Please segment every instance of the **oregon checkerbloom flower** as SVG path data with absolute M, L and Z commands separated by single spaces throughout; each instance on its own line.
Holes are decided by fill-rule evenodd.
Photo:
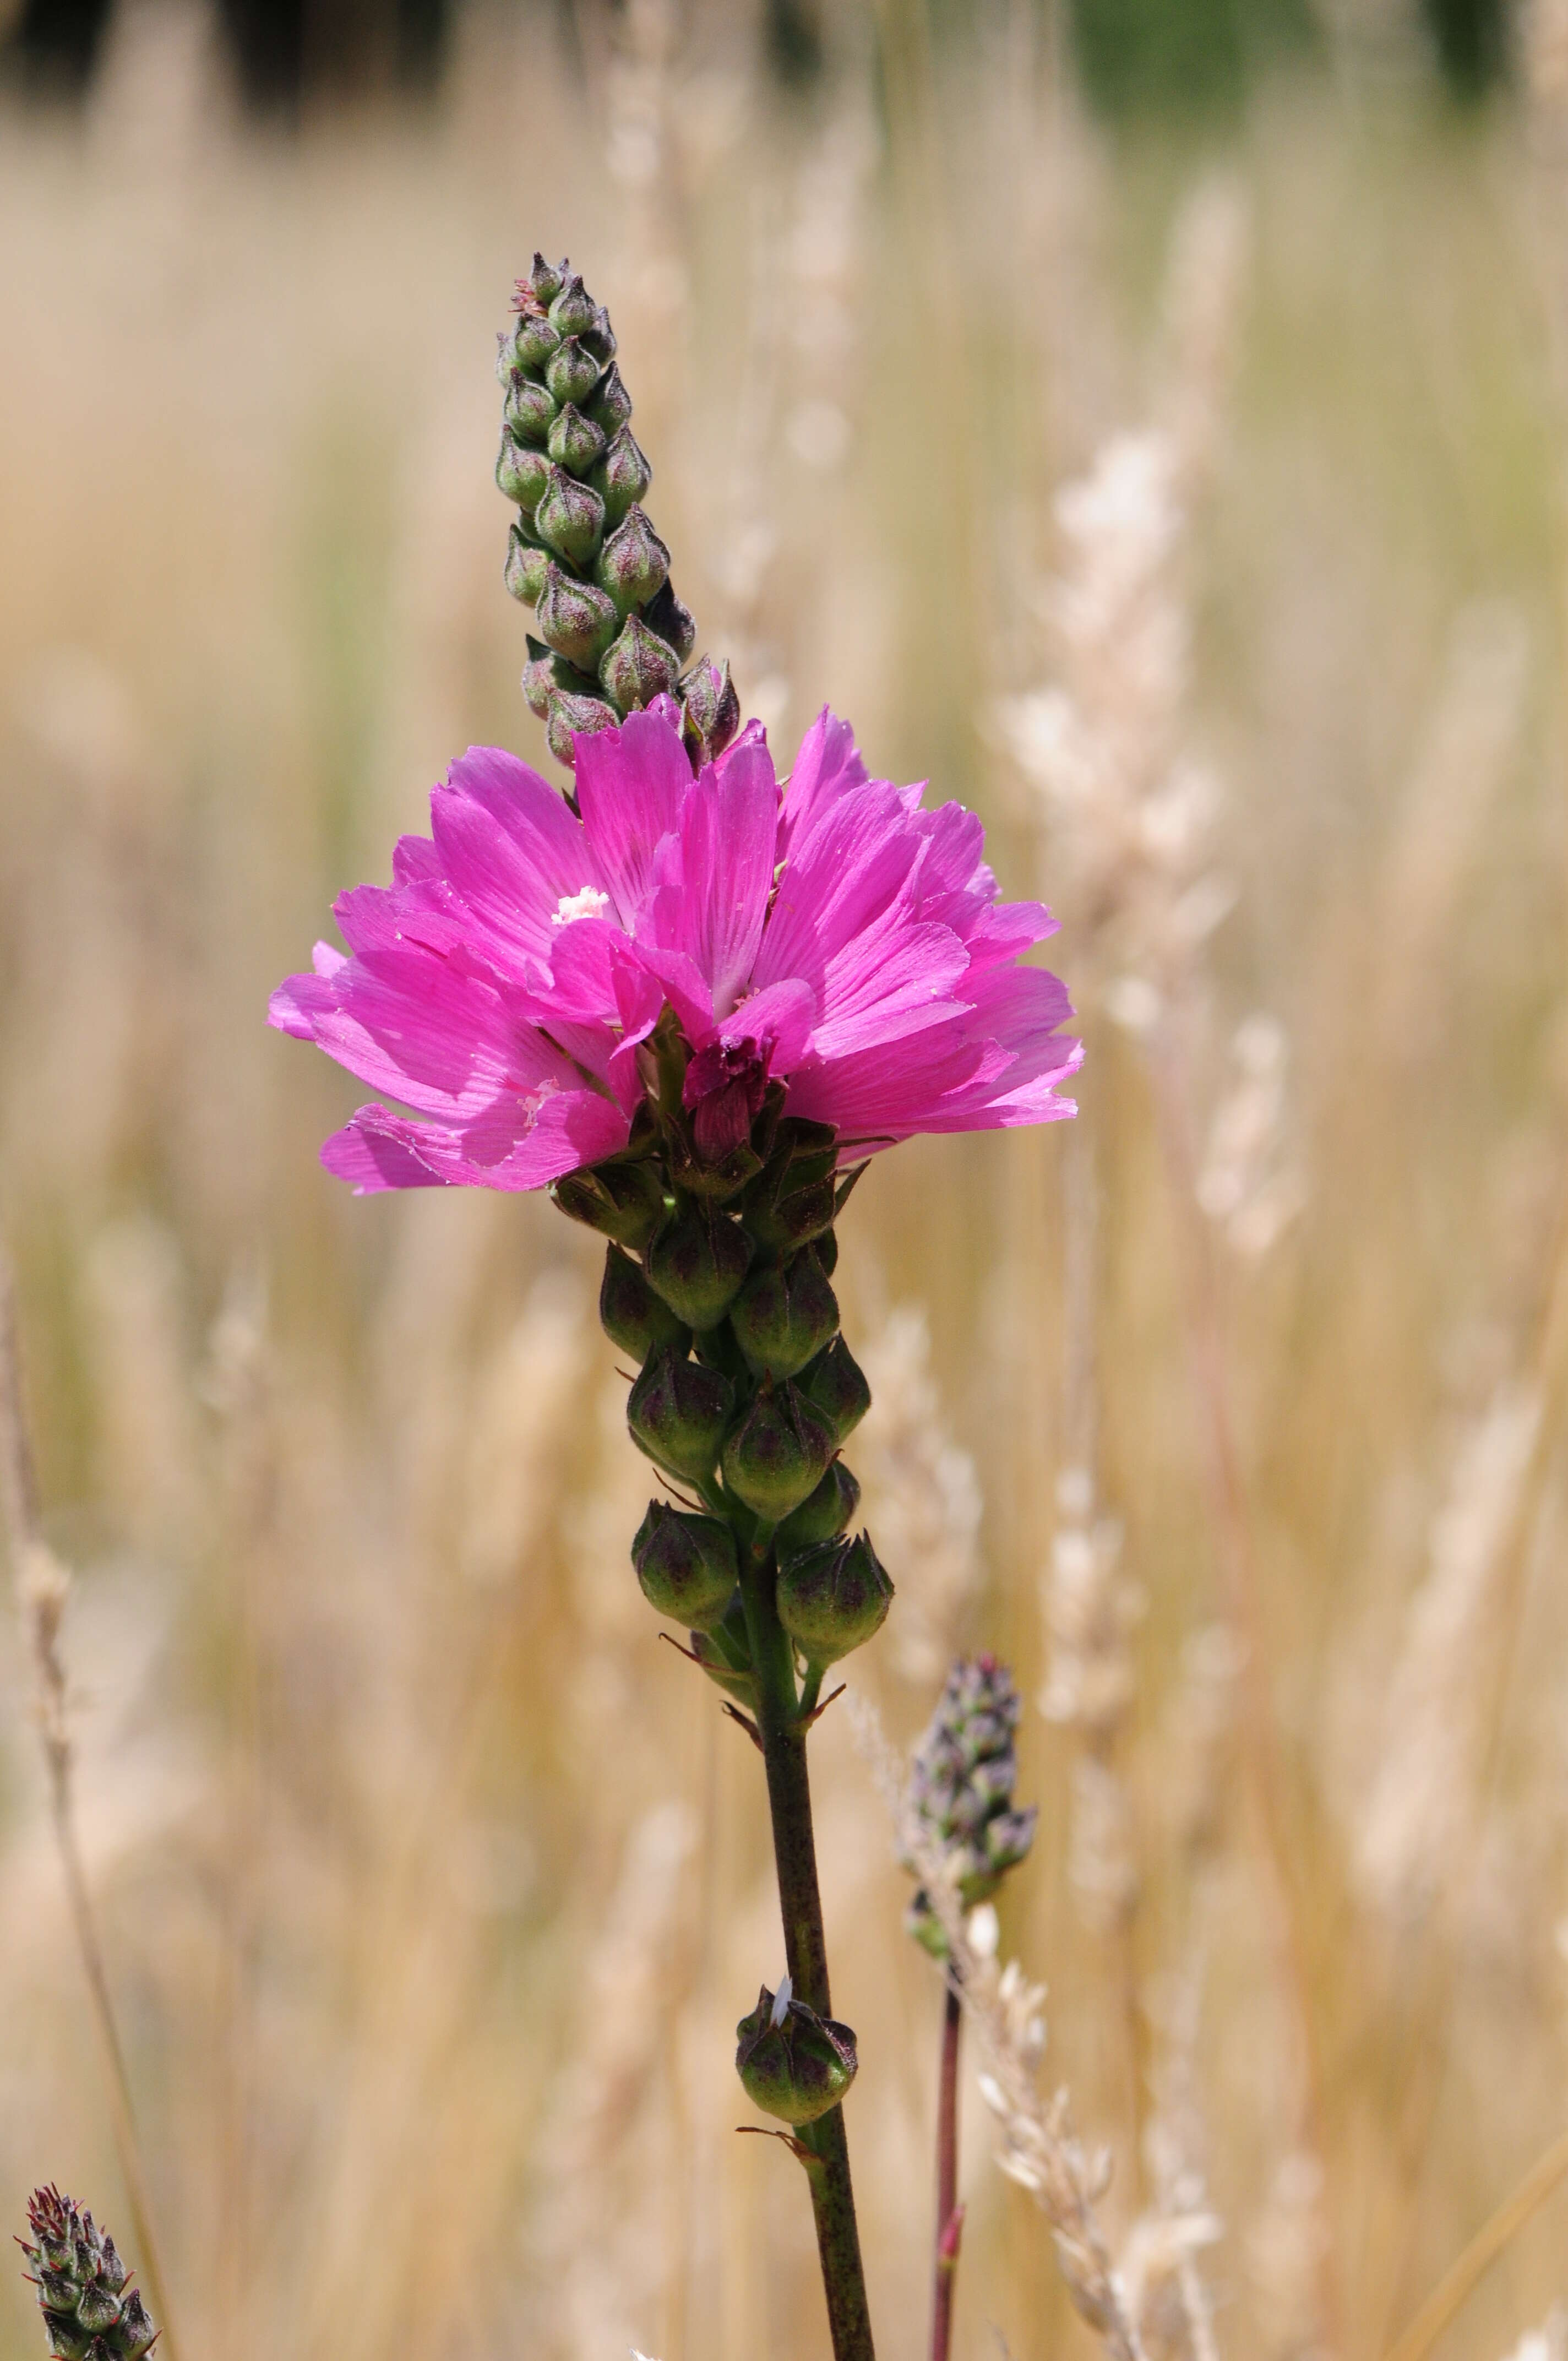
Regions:
M 319 1047 L 413 1117 L 370 1104 L 323 1148 L 323 1162 L 361 1191 L 448 1184 L 531 1190 L 624 1148 L 648 1082 L 648 1042 L 667 1005 L 690 1047 L 683 1093 L 699 1154 L 715 1162 L 747 1137 L 771 1083 L 784 1084 L 787 1113 L 833 1126 L 857 1158 L 914 1135 L 1035 1124 L 1074 1113 L 1057 1087 L 1080 1061 L 1080 1045 L 1057 1031 L 1071 1009 L 1060 981 L 1019 958 L 1055 928 L 1042 905 L 999 903 L 978 819 L 957 803 L 925 810 L 918 789 L 870 780 L 848 725 L 823 711 L 782 788 L 757 724 L 694 778 L 673 701 L 663 697 L 617 728 L 576 741 L 576 808 L 528 765 L 499 749 L 470 749 L 432 796 L 432 837 L 405 837 L 395 850 L 392 886 L 354 888 L 334 906 L 348 953 L 318 944 L 313 972 L 292 977 L 272 995 L 271 1023 Z

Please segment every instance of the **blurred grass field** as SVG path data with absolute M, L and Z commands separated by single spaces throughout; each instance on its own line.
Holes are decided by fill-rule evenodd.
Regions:
M 1004 892 L 1044 891 L 1064 928 L 1051 949 L 1084 1013 L 1083 1115 L 1047 1134 L 916 1143 L 872 1170 L 843 1223 L 845 1328 L 877 1384 L 866 1493 L 901 1598 L 883 1637 L 851 1668 L 902 1742 L 920 1729 L 958 1645 L 1007 1655 L 1028 1699 L 1021 1792 L 1043 1806 L 1030 1866 L 1013 1882 L 1003 1939 L 1049 1988 L 1050 2081 L 1116 2159 L 1104 2213 L 1114 2235 L 1155 2202 L 1135 2126 L 1161 2126 L 1224 2234 L 1202 2257 L 1223 2355 L 1376 2361 L 1442 2269 L 1557 2133 L 1568 2101 L 1567 1603 L 1553 1332 L 1568 1030 L 1563 988 L 1565 748 L 1562 692 L 1568 42 L 1535 21 L 1534 81 L 1456 115 L 1439 95 L 1401 17 L 1334 17 L 1326 56 L 1255 88 L 1234 125 L 1110 132 L 1077 104 L 1057 34 L 1000 5 L 948 44 L 907 5 L 834 19 L 830 71 L 805 98 L 760 72 L 747 12 L 649 6 L 589 45 L 588 81 L 551 18 L 474 10 L 439 104 L 310 116 L 286 139 L 239 120 L 196 8 L 141 0 L 82 116 L 0 115 L 0 1208 L 18 1268 L 22 1326 L 49 1538 L 79 1576 L 68 1627 L 84 1837 L 185 2360 L 619 2356 L 790 2361 L 826 2348 L 806 2207 L 793 2166 L 734 2130 L 733 2025 L 779 1941 L 759 1771 L 698 1676 L 657 1642 L 626 1548 L 648 1491 L 592 1319 L 595 1249 L 542 1200 L 353 1200 L 315 1162 L 362 1093 L 262 1022 L 340 891 L 422 823 L 424 797 L 469 741 L 545 762 L 517 687 L 524 621 L 501 586 L 492 334 L 534 245 L 570 253 L 609 304 L 655 472 L 652 507 L 704 643 L 734 662 L 781 762 L 824 698 L 852 718 L 873 771 L 978 807 Z M 1069 561 L 1052 498 L 1169 398 L 1172 232 L 1205 188 L 1237 226 L 1228 360 L 1209 389 L 1218 431 L 1188 511 L 1171 593 L 1193 624 L 1180 744 L 1217 776 L 1224 911 L 1183 966 L 1185 1069 L 1175 1084 L 1209 1181 L 1213 1275 L 1265 1635 L 1280 1806 L 1320 2085 L 1319 2154 L 1296 2130 L 1299 2029 L 1277 1972 L 1246 1791 L 1187 1308 L 1192 1242 L 1161 1150 L 1159 1056 L 1123 989 L 1148 949 L 1104 924 L 996 716 L 1065 659 L 1042 586 Z M 829 1714 L 815 1744 L 835 2001 L 865 2064 L 849 2110 L 874 2306 L 885 2351 L 923 2337 L 938 1990 L 904 1935 L 891 1830 L 847 1726 Z M 126 2226 L 103 2091 L 43 1808 L 19 1624 L 0 1623 L 0 2193 L 52 2179 Z M 1079 1741 L 1032 1702 L 1051 1668 L 1041 1594 L 1064 1469 L 1090 1464 L 1140 1595 L 1132 1707 L 1116 1741 L 1135 1885 L 1097 1901 Z M 957 2350 L 1031 2361 L 1088 2345 L 1057 2280 L 1047 2232 L 965 2099 L 966 2233 Z M 1439 2350 L 1492 2361 L 1563 2300 L 1567 2192 L 1508 2244 Z M 25 2361 L 40 2342 L 28 2290 L 0 2274 L 0 2356 Z M 1179 2321 L 1151 2313 L 1150 2359 L 1190 2349 Z M 1247 1074 L 1281 1083 L 1247 1133 Z

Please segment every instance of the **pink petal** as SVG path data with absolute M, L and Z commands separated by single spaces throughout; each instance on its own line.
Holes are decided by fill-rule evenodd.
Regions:
M 867 783 L 867 772 L 855 742 L 852 729 L 824 707 L 804 737 L 783 798 L 778 854 L 784 859 L 812 824 L 823 805 Z
M 661 884 L 652 898 L 639 939 L 652 947 L 685 953 L 710 987 L 715 1016 L 726 1016 L 751 975 L 762 938 L 773 876 L 777 806 L 776 781 L 765 745 L 755 744 L 730 755 L 722 772 L 708 766 L 690 788 L 680 817 L 678 881 Z
M 503 964 L 530 960 L 549 961 L 558 931 L 554 923 L 561 901 L 590 886 L 604 891 L 604 881 L 582 825 L 555 791 L 535 771 L 499 749 L 473 748 L 449 770 L 448 783 L 431 796 L 433 842 L 447 880 L 467 914 L 469 940 Z
M 650 709 L 578 743 L 576 781 L 584 828 L 623 927 L 634 933 L 647 895 L 650 867 L 662 840 L 675 830 L 682 804 L 692 785 L 691 768 L 677 727 L 663 713 Z

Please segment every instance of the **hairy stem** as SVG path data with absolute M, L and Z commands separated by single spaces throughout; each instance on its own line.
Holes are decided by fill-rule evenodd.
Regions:
M 823 2017 L 832 2012 L 817 1865 L 806 1743 L 790 1642 L 778 1620 L 773 1599 L 774 1568 L 771 1554 L 752 1554 L 742 1577 L 742 1590 L 757 1687 L 758 1720 L 765 1764 L 787 1968 L 795 1996 Z M 861 2253 L 842 2109 L 836 2107 L 797 2134 L 817 2162 L 807 2169 L 835 2361 L 875 2361 Z
M 962 2023 L 962 2006 L 956 1963 L 950 1967 L 945 1994 L 938 2125 L 938 2189 L 930 2361 L 947 2361 L 950 2348 L 956 2277 L 963 2216 L 957 2196 L 958 2154 L 959 2073 Z

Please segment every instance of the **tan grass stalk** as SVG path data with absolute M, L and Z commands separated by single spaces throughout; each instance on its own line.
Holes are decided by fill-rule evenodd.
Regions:
M 1462 2250 L 1411 2322 L 1388 2349 L 1385 2361 L 1422 2361 L 1491 2266 L 1568 2175 L 1568 2132 L 1563 2133 L 1539 2157 L 1512 2192 Z
M 137 2242 L 141 2271 L 166 2353 L 177 2356 L 178 2345 L 154 2225 L 153 2205 L 136 2123 L 134 2102 L 102 1943 L 76 1828 L 68 1678 L 61 1645 L 61 1629 L 71 1585 L 70 1571 L 48 1546 L 41 1531 L 35 1463 L 26 1411 L 14 1280 L 8 1255 L 0 1248 L 0 1483 L 18 1610 L 31 1657 L 35 1708 L 46 1775 L 51 1824 L 88 1995 L 115 2147 Z
M 916 1686 L 938 1681 L 962 1647 L 967 1614 L 978 1592 L 981 1576 L 979 1539 L 983 1507 L 974 1460 L 952 1436 L 933 1372 L 928 1315 L 919 1304 L 895 1305 L 859 1352 L 872 1389 L 872 1407 L 854 1441 L 853 1461 L 864 1488 L 866 1522 L 875 1531 L 879 1553 L 898 1570 L 899 1611 L 890 1636 L 899 1675 Z

